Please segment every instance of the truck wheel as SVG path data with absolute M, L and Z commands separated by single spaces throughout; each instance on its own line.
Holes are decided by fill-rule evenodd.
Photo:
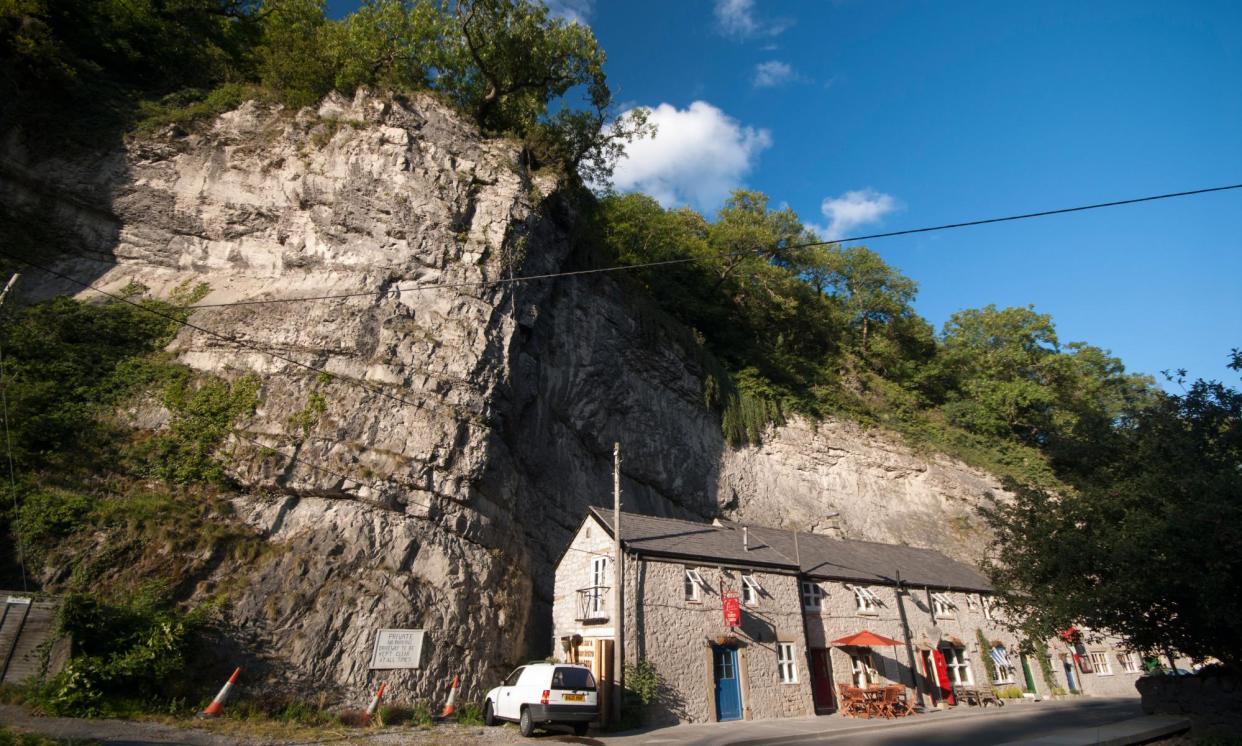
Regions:
M 581 737 L 587 735 L 589 724 L 584 722 L 573 723 L 573 731 L 576 736 Z
M 490 727 L 498 724 L 494 715 L 493 706 L 490 700 L 485 704 L 484 717 L 485 725 Z
M 520 732 L 523 737 L 532 737 L 535 728 L 529 708 L 523 707 L 520 717 Z

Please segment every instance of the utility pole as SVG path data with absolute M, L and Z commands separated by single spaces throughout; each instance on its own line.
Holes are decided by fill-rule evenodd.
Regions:
M 922 687 L 919 686 L 916 662 L 911 640 L 911 633 L 904 605 L 903 594 L 903 584 L 901 580 L 900 571 L 896 571 L 896 578 L 897 585 L 896 592 L 897 602 L 905 646 L 908 658 L 908 663 L 912 676 L 912 683 L 916 693 L 917 704 L 920 708 L 924 707 Z
M 614 558 L 615 635 L 614 652 L 614 715 L 618 722 L 621 716 L 621 712 L 624 683 L 625 610 L 624 605 L 624 564 L 621 535 L 621 497 L 620 466 L 621 462 L 619 442 L 614 442 Z

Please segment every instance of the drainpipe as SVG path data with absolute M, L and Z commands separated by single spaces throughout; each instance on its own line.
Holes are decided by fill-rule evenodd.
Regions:
M 903 600 L 903 587 L 899 570 L 896 574 L 897 587 L 896 592 L 897 602 L 905 646 L 908 658 L 908 662 L 916 695 L 917 704 L 920 708 L 924 707 L 923 691 L 918 682 L 918 676 L 911 638 L 911 634 Z

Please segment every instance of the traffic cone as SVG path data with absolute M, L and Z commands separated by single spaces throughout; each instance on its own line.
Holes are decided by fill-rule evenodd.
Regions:
M 459 686 L 459 677 L 455 675 L 452 684 L 449 696 L 441 714 L 441 719 L 447 719 L 455 714 L 455 701 Z
M 235 670 L 214 699 L 205 710 L 199 713 L 199 718 L 211 718 L 218 717 L 222 712 L 222 707 L 232 687 L 236 682 L 240 673 L 240 666 Z
M 373 717 L 377 710 L 387 683 L 382 681 L 378 689 L 370 703 L 366 711 L 368 720 Z

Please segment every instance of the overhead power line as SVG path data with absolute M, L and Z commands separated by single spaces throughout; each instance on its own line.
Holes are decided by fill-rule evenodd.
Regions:
M 828 240 L 771 246 L 725 253 L 718 258 L 734 258 L 750 255 L 763 255 L 821 246 L 895 237 L 1038 218 L 1155 201 L 1242 189 L 1242 183 L 1205 188 L 1012 215 Z M 498 286 L 526 282 L 644 269 L 706 261 L 705 257 L 684 257 L 674 259 L 597 268 L 484 280 L 398 285 L 382 290 L 335 294 L 196 304 L 189 308 L 209 308 L 334 300 L 361 297 L 376 297 L 397 292 L 414 292 L 439 289 Z

